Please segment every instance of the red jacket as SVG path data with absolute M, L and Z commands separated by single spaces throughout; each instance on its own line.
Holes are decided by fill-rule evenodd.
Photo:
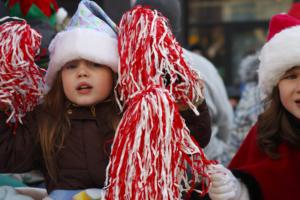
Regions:
M 279 149 L 280 159 L 272 159 L 259 149 L 257 142 L 257 124 L 250 131 L 248 135 L 230 164 L 229 167 L 237 177 L 241 178 L 243 182 L 247 185 L 251 200 L 252 199 L 260 199 L 260 192 L 264 200 L 295 200 L 300 199 L 300 150 L 292 148 L 285 143 L 280 144 Z

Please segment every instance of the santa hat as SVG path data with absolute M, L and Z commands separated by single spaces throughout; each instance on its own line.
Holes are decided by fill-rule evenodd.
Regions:
M 117 40 L 116 27 L 110 19 L 104 12 L 94 1 L 84 0 L 79 3 L 77 11 L 64 31 L 58 33 L 51 42 L 49 48 L 50 56 L 50 60 L 45 79 L 46 83 L 46 88 L 45 92 L 47 93 L 51 87 L 57 73 L 62 67 L 65 64 L 70 61 L 77 59 L 84 59 L 110 67 L 115 72 L 117 72 L 118 63 Z
M 269 27 L 269 31 L 266 44 L 262 48 L 259 58 L 260 59 L 260 63 L 258 71 L 259 79 L 259 86 L 262 92 L 262 97 L 263 99 L 267 97 L 272 93 L 273 87 L 277 85 L 278 82 L 282 76 L 285 72 L 293 67 L 300 65 L 300 57 L 299 59 L 300 51 L 300 20 L 288 14 L 282 13 L 273 16 L 270 21 Z
M 300 19 L 300 2 L 296 2 L 292 3 L 292 5 L 288 12 L 288 14 L 297 18 Z
M 176 102 L 180 102 L 188 106 L 198 114 L 194 103 L 203 100 L 201 88 L 203 83 L 200 79 L 198 73 L 192 70 L 185 61 L 182 50 L 168 26 L 168 20 L 156 11 L 137 6 L 123 15 L 119 27 L 118 44 L 120 59 L 118 78 L 116 89 L 123 106 L 124 111 L 115 134 L 109 163 L 107 169 L 105 195 L 105 200 L 124 199 L 180 200 L 183 192 L 188 193 L 192 191 L 196 181 L 202 181 L 203 185 L 202 191 L 197 191 L 203 195 L 208 191 L 209 179 L 204 169 L 211 162 L 206 159 L 202 150 L 191 136 L 189 130 L 179 112 Z M 190 170 L 190 176 L 187 175 L 188 169 Z

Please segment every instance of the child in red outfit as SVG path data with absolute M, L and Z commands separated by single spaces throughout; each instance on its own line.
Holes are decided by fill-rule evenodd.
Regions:
M 253 127 L 229 166 L 230 171 L 221 165 L 213 166 L 208 170 L 212 179 L 212 187 L 209 193 L 212 200 L 237 200 L 241 199 L 245 200 L 250 199 L 257 200 L 262 199 L 266 200 L 281 199 L 298 199 L 299 195 L 300 173 L 299 174 L 300 162 L 300 73 L 300 60 L 299 56 L 300 50 L 300 20 L 288 14 L 278 14 L 273 17 L 270 22 L 268 41 L 263 47 L 260 54 L 260 65 L 258 70 L 259 80 L 259 85 L 264 99 L 266 103 L 265 110 L 259 117 L 257 122 Z

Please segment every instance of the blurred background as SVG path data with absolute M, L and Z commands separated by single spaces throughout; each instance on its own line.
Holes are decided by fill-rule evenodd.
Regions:
M 182 45 L 195 51 L 198 51 L 210 60 L 216 67 L 224 80 L 226 85 L 234 85 L 238 84 L 239 80 L 237 73 L 239 64 L 243 57 L 259 49 L 265 41 L 269 19 L 274 14 L 282 12 L 287 12 L 291 6 L 292 0 L 181 0 L 183 19 L 182 21 L 183 33 L 181 40 Z M 129 9 L 134 0 L 96 0 L 113 19 L 117 24 L 125 10 Z M 57 0 L 58 4 L 66 9 L 71 16 L 74 13 L 78 4 L 79 0 Z

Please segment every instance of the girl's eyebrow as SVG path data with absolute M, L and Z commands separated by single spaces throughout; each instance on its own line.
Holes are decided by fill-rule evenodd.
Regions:
M 284 75 L 290 74 L 293 73 L 293 70 L 289 70 L 285 72 Z
M 291 75 L 298 74 L 300 73 L 300 67 L 294 67 L 290 69 L 285 72 L 282 76 L 283 77 Z
M 65 64 L 65 65 L 76 64 L 77 64 L 78 61 L 76 60 L 72 60 L 74 61 L 70 61 Z
M 281 78 L 285 78 L 286 77 L 294 74 L 294 72 L 292 71 L 286 71 L 281 77 Z

